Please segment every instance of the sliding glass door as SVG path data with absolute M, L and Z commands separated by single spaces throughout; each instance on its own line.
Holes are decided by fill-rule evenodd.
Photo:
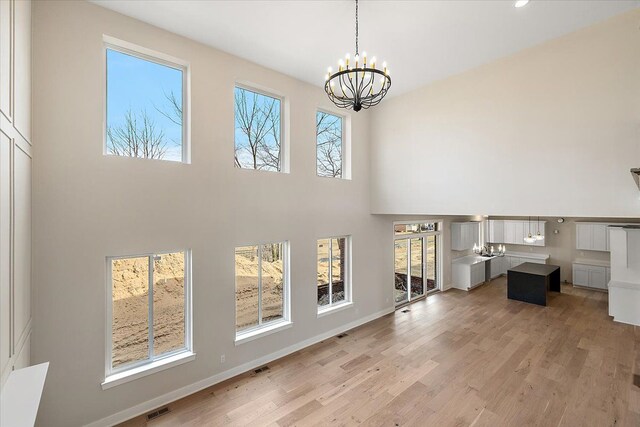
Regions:
M 429 292 L 439 290 L 439 257 L 438 252 L 440 235 L 438 223 L 420 223 L 416 224 L 395 224 L 394 253 L 394 296 L 396 305 L 402 305 L 424 296 Z

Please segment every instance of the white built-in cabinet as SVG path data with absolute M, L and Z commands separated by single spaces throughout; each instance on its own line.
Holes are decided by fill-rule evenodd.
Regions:
M 611 279 L 611 271 L 610 267 L 599 265 L 594 265 L 578 263 L 574 263 L 572 266 L 573 280 L 574 285 L 598 289 L 605 290 L 607 289 L 607 285 Z
M 539 228 L 541 235 L 545 236 L 546 221 L 538 221 L 516 220 L 488 220 L 485 224 L 485 241 L 490 243 L 499 244 L 513 244 L 531 246 L 545 246 L 545 240 L 537 240 L 533 243 L 527 243 L 523 240 L 530 232 L 534 237 L 537 233 Z
M 0 0 L 0 388 L 2 388 L 13 370 L 30 365 L 31 310 L 31 170 L 32 166 L 31 117 L 31 2 L 26 0 Z
M 603 223 L 576 223 L 576 249 L 608 252 L 610 251 L 609 236 L 609 224 Z
M 480 223 L 478 222 L 453 222 L 451 225 L 451 249 L 458 251 L 472 249 L 474 245 L 479 243 Z

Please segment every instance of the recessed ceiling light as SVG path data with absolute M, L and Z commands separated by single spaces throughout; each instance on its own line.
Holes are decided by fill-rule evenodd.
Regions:
M 529 0 L 517 0 L 515 3 L 515 7 L 518 8 L 520 8 L 528 4 L 529 2 Z

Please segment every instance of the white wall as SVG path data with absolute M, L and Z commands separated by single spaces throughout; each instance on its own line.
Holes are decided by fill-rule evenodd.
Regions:
M 393 249 L 379 250 L 391 240 L 390 221 L 369 214 L 369 128 L 366 114 L 352 114 L 352 180 L 344 181 L 315 177 L 315 114 L 317 107 L 332 108 L 323 90 L 86 2 L 59 1 L 34 3 L 34 138 L 37 142 L 34 164 L 34 320 L 33 361 L 51 361 L 38 423 L 47 426 L 74 426 L 100 419 L 159 396 L 385 310 L 392 309 L 391 257 L 385 258 Z M 104 378 L 105 306 L 105 256 L 169 250 L 190 247 L 193 251 L 194 339 L 195 361 L 103 391 L 99 385 Z M 103 156 L 104 67 L 102 45 L 103 33 L 191 62 L 192 160 L 191 165 Z M 293 328 L 235 347 L 234 342 L 234 247 L 259 242 L 286 240 L 291 243 L 292 314 Z M 233 168 L 234 81 L 252 82 L 287 95 L 290 105 L 291 173 L 286 175 Z M 353 308 L 318 319 L 316 315 L 316 238 L 347 234 L 353 235 Z M 220 354 L 226 354 L 226 364 L 220 364 Z
M 0 5 L 0 390 L 13 369 L 29 366 L 32 325 L 31 294 L 31 171 L 32 156 L 31 135 L 31 1 L 1 0 Z
M 640 81 L 637 72 L 640 67 L 640 10 L 637 9 L 601 23 L 401 96 L 386 100 L 372 112 L 372 212 L 377 213 L 475 214 L 516 216 L 529 215 L 588 217 L 636 217 L 640 215 L 640 193 L 629 172 L 630 168 L 640 166 Z

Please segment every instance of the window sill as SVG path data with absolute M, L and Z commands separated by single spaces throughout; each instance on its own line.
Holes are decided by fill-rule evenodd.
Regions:
M 150 363 L 108 376 L 101 385 L 103 390 L 111 388 L 157 372 L 195 360 L 196 354 L 190 351 L 185 351 L 178 354 L 165 358 L 151 362 Z
M 353 307 L 353 302 L 349 301 L 350 302 L 346 302 L 331 306 L 327 308 L 318 309 L 317 318 L 320 318 L 331 314 L 340 311 Z
M 243 333 L 236 334 L 235 343 L 236 346 L 257 339 L 292 327 L 293 323 L 289 321 L 282 321 L 258 329 Z

